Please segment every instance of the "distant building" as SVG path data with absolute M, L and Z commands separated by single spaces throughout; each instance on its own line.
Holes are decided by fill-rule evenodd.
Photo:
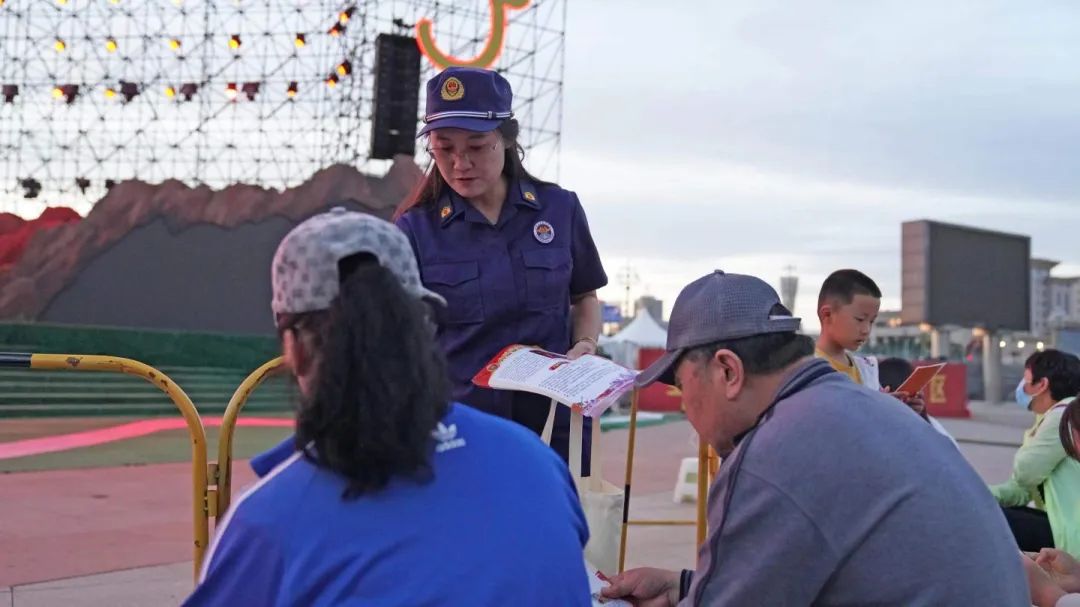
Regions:
M 1051 276 L 1051 271 L 1060 264 L 1056 261 L 1034 258 L 1030 260 L 1031 296 L 1030 332 L 1004 332 L 999 336 L 1003 362 L 1007 364 L 1020 364 L 1033 353 L 1049 347 L 1056 347 L 1080 354 L 1080 276 L 1068 277 Z M 918 358 L 930 356 L 930 332 L 921 326 L 902 324 L 899 312 L 883 310 L 879 315 L 870 339 L 864 348 L 866 352 L 884 356 L 899 356 L 907 358 Z M 965 359 L 969 362 L 981 360 L 982 341 L 969 328 L 943 327 L 948 336 L 947 356 L 952 359 Z
M 1031 309 L 1030 330 L 1033 335 L 1046 335 L 1048 328 L 1047 324 L 1051 311 L 1051 271 L 1059 262 L 1043 259 L 1032 258 L 1030 262 L 1031 289 L 1030 293 L 1031 303 Z
M 930 347 L 930 335 L 916 325 L 904 325 L 901 321 L 900 311 L 882 310 L 875 322 L 868 342 L 863 347 L 862 352 L 883 357 L 889 357 L 894 356 L 909 359 L 925 358 L 929 355 Z
M 794 268 L 788 267 L 784 275 L 780 278 L 780 290 L 781 300 L 784 306 L 794 314 L 795 309 L 796 297 L 798 289 L 798 276 L 794 274 Z
M 1043 259 L 1031 259 L 1031 333 L 1006 336 L 1002 341 L 1005 359 L 1023 360 L 1026 356 L 1047 346 L 1058 348 L 1080 354 L 1080 276 L 1061 277 L 1051 275 L 1051 271 L 1060 264 L 1056 261 Z
M 1080 321 L 1080 277 L 1051 277 L 1048 282 L 1049 310 L 1045 320 L 1049 329 L 1053 329 L 1063 325 L 1075 324 Z
M 647 311 L 656 322 L 664 326 L 663 305 L 663 301 L 652 296 L 646 295 L 639 298 L 634 305 L 634 314 L 635 316 L 643 309 Z

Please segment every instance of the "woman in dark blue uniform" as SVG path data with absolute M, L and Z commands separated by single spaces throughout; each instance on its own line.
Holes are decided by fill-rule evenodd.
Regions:
M 427 82 L 427 111 L 420 135 L 428 135 L 428 148 L 434 162 L 416 194 L 398 208 L 396 220 L 414 246 L 424 284 L 447 299 L 448 305 L 439 320 L 439 341 L 448 358 L 455 399 L 484 411 L 515 420 L 540 434 L 547 417 L 550 400 L 534 394 L 482 389 L 473 385 L 470 378 L 504 347 L 519 342 L 575 357 L 596 352 L 602 316 L 596 291 L 608 282 L 579 200 L 574 193 L 532 177 L 522 165 L 523 150 L 518 141 L 519 127 L 512 113 L 512 92 L 509 83 L 497 72 L 471 68 L 449 68 Z M 569 409 L 558 407 L 551 446 L 566 459 L 569 432 Z M 583 472 L 587 471 L 590 433 L 586 431 Z

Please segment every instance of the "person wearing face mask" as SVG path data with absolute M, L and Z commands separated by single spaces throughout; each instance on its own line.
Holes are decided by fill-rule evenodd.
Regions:
M 506 346 L 522 343 L 573 357 L 596 353 L 601 324 L 601 310 L 596 291 L 608 281 L 577 194 L 531 176 L 523 165 L 518 122 L 513 118 L 511 85 L 498 72 L 476 68 L 450 67 L 427 82 L 427 104 L 421 136 L 426 136 L 432 164 L 416 192 L 396 210 L 395 221 L 411 240 L 425 286 L 445 298 L 448 307 L 438 313 L 438 341 L 448 359 L 454 399 L 483 411 L 513 420 L 540 434 L 549 414 L 550 400 L 532 393 L 488 390 L 472 385 L 472 377 Z M 569 407 L 557 407 L 551 445 L 565 460 L 569 442 Z M 587 417 L 583 450 L 583 474 L 588 475 L 590 425 Z
M 1059 437 L 1059 425 L 1064 410 L 1080 391 L 1080 357 L 1052 349 L 1031 355 L 1025 363 L 1024 375 L 1015 392 L 1016 403 L 1035 414 L 1034 424 L 1024 435 L 1022 444 L 1014 458 L 1012 474 L 1006 482 L 991 487 L 991 491 L 1001 506 L 1018 545 L 1022 551 L 1036 552 L 1044 548 L 1056 548 L 1080 557 L 1080 517 L 1074 507 L 1080 502 L 1080 463 L 1068 457 Z

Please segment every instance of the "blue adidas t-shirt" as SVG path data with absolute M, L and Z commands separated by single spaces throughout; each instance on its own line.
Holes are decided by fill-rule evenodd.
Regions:
M 592 604 L 582 553 L 589 534 L 570 475 L 555 453 L 526 428 L 455 403 L 435 432 L 434 479 L 425 485 L 398 478 L 382 491 L 350 500 L 342 499 L 345 479 L 308 461 L 287 441 L 251 462 L 262 479 L 234 503 L 206 557 L 200 584 L 185 605 L 362 605 L 367 606 L 484 605 L 587 606 Z

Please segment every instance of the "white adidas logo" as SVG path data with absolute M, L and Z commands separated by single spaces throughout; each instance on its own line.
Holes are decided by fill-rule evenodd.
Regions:
M 447 426 L 440 421 L 432 432 L 432 436 L 437 442 L 435 449 L 437 453 L 442 453 L 446 451 L 466 446 L 466 442 L 464 438 L 458 438 L 456 424 L 452 424 Z

